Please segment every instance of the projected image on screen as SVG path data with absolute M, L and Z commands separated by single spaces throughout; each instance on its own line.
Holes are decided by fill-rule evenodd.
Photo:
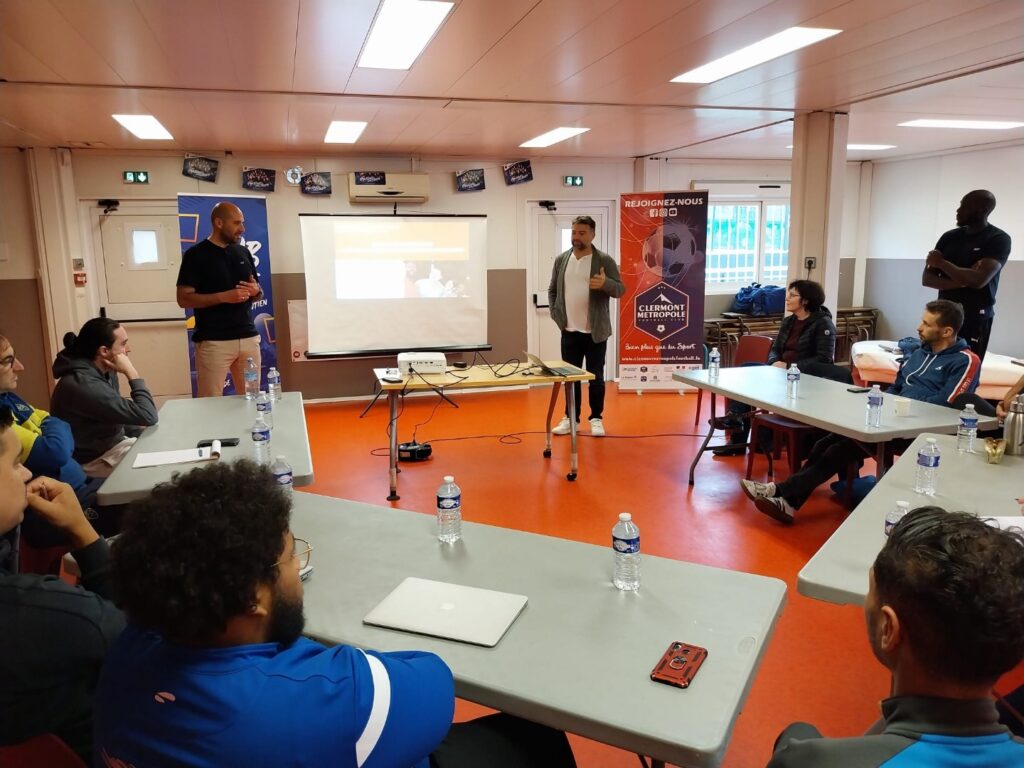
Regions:
M 478 216 L 328 216 L 302 215 L 300 219 L 306 273 L 310 352 L 316 354 L 350 354 L 486 346 L 486 218 Z

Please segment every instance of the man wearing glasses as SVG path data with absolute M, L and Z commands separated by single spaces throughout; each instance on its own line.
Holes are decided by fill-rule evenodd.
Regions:
M 196 469 L 155 487 L 150 497 L 131 506 L 112 555 L 115 593 L 130 623 L 108 655 L 96 695 L 96 766 L 257 766 L 428 766 L 466 765 L 519 766 L 542 764 L 536 760 L 514 762 L 488 761 L 480 746 L 487 743 L 502 758 L 538 744 L 557 759 L 545 765 L 574 766 L 565 735 L 511 718 L 517 739 L 465 738 L 465 748 L 446 740 L 455 706 L 452 674 L 440 657 L 422 652 L 377 653 L 344 646 L 328 648 L 301 636 L 304 624 L 301 570 L 309 563 L 312 547 L 289 531 L 290 502 L 267 468 L 245 459 Z M 446 762 L 442 754 L 447 747 L 459 760 L 480 757 L 472 762 Z M 551 740 L 568 752 L 569 761 L 559 761 Z

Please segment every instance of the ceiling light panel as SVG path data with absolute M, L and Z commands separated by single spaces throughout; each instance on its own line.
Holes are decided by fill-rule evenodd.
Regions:
M 371 29 L 358 62 L 358 67 L 399 70 L 408 70 L 435 34 L 455 4 L 436 0 L 384 0 Z

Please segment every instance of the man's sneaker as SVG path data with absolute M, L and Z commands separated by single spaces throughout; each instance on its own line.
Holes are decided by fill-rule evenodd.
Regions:
M 794 520 L 795 511 L 792 506 L 781 497 L 762 497 L 755 500 L 755 505 L 758 511 L 784 524 L 791 524 Z
M 775 483 L 762 483 L 742 478 L 741 483 L 742 491 L 753 501 L 763 498 L 770 498 L 775 497 L 776 491 Z
M 591 418 L 590 421 L 591 435 L 595 437 L 605 436 L 605 431 L 602 419 L 598 418 Z
M 568 417 L 563 417 L 559 423 L 552 430 L 552 434 L 557 435 L 565 435 L 571 433 L 571 424 Z
M 745 454 L 747 446 L 746 442 L 731 442 L 710 449 L 715 456 L 735 456 Z

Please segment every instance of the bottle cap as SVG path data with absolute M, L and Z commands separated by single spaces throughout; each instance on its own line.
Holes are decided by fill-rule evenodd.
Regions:
M 281 461 L 285 461 L 285 456 L 283 455 L 278 455 L 277 454 L 276 459 Z
M 903 500 L 899 500 L 896 504 L 897 508 L 905 509 L 909 509 L 910 504 L 909 503 L 909 502 Z
M 926 438 L 926 442 L 933 445 L 937 443 L 937 442 L 936 438 L 934 438 L 928 437 L 930 438 Z
M 446 483 L 453 483 L 454 481 L 454 476 L 450 475 L 445 475 L 442 480 Z
M 625 512 L 619 513 L 619 520 L 622 522 L 628 522 L 632 520 L 631 513 Z

